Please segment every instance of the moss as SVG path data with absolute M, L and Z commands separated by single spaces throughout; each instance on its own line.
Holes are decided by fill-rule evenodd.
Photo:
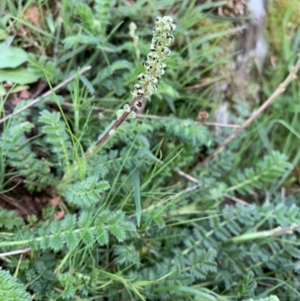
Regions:
M 284 41 L 284 36 L 291 40 L 295 36 L 295 32 L 300 26 L 300 21 L 299 17 L 300 13 L 300 1 L 282 0 L 271 0 L 268 8 L 267 29 L 266 34 L 271 47 L 270 48 L 272 52 L 271 55 L 279 55 Z M 286 17 L 288 23 L 284 24 Z

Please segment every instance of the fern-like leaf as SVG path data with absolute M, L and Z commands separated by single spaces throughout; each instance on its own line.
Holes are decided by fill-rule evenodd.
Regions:
M 8 210 L 0 208 L 0 228 L 5 228 L 3 229 L 11 230 L 16 227 L 17 228 L 23 225 L 24 225 L 24 220 L 20 217 L 18 216 L 16 211 L 10 210 Z
M 79 3 L 76 5 L 75 14 L 79 16 L 81 20 L 81 22 L 84 27 L 85 28 L 91 32 L 93 28 L 94 18 L 93 12 L 91 8 L 87 4 L 83 3 Z
M 25 301 L 29 301 L 31 300 L 31 296 L 26 292 L 25 287 L 18 283 L 16 279 L 11 276 L 8 271 L 2 270 L 0 267 L 0 301 L 15 301 L 20 300 Z
M 242 194 L 251 194 L 254 189 L 262 189 L 268 187 L 268 184 L 271 184 L 286 171 L 291 168 L 291 164 L 287 160 L 286 156 L 275 151 L 268 155 L 263 158 L 263 160 L 257 163 L 255 168 L 248 168 L 242 173 L 240 172 L 235 176 L 231 178 L 231 187 L 228 191 L 237 191 Z
M 30 62 L 29 68 L 34 71 L 34 73 L 38 75 L 41 78 L 52 83 L 53 84 L 59 82 L 63 77 L 61 70 L 58 68 L 56 64 L 47 57 L 45 56 L 39 56 L 39 57 L 38 61 L 33 55 L 29 55 L 29 64 Z
M 102 34 L 105 34 L 106 30 L 107 27 L 110 22 L 110 21 L 112 14 L 110 11 L 111 7 L 112 6 L 114 1 L 110 0 L 95 0 L 95 4 L 94 7 L 96 19 L 99 20 L 100 24 L 99 32 Z
M 100 194 L 111 187 L 107 181 L 98 181 L 98 176 L 90 176 L 83 181 L 77 182 L 73 184 L 66 185 L 64 188 L 63 194 L 66 198 L 69 203 L 84 208 L 92 206 L 100 202 L 101 199 Z
M 63 167 L 63 171 L 67 169 L 73 160 L 72 151 L 72 147 L 69 136 L 66 131 L 66 127 L 65 123 L 60 120 L 60 113 L 56 112 L 50 112 L 44 109 L 40 114 L 39 120 L 43 125 L 41 130 L 45 135 L 45 141 L 50 145 L 52 153 L 57 157 L 57 162 Z
M 25 133 L 29 131 L 33 128 L 33 124 L 29 122 L 25 121 L 15 125 L 11 125 L 7 130 L 3 132 L 2 136 L 0 139 L 0 146 L 1 152 L 7 160 L 9 165 L 16 168 L 19 174 L 25 177 L 26 181 L 26 185 L 29 190 L 40 190 L 43 186 L 50 185 L 52 177 L 50 173 L 49 163 L 45 160 L 39 160 L 36 155 L 31 149 L 30 145 L 25 135 Z

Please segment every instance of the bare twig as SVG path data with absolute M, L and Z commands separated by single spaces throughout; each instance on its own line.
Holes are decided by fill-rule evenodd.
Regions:
M 209 126 L 219 127 L 232 128 L 238 128 L 241 126 L 237 124 L 227 124 L 212 122 L 206 122 L 194 121 L 196 122 L 200 125 Z M 137 118 L 152 119 L 167 120 L 171 120 L 175 118 L 157 115 L 145 114 L 141 114 L 137 113 L 136 116 Z M 101 111 L 111 113 L 115 112 L 115 110 L 102 107 L 95 106 L 94 105 L 92 109 L 96 111 Z M 71 103 L 68 103 L 66 102 L 61 104 L 62 107 L 72 108 L 75 106 Z M 182 119 L 178 119 L 179 122 L 183 122 L 186 120 Z
M 79 71 L 75 74 L 71 76 L 67 79 L 62 82 L 56 86 L 51 90 L 48 91 L 25 106 L 14 112 L 1 119 L 0 120 L 0 124 L 14 116 L 20 113 L 39 102 L 42 98 L 49 96 L 53 91 L 57 91 L 58 90 L 73 80 L 78 76 L 91 69 L 91 66 L 87 66 L 85 67 L 84 67 Z
M 281 94 L 283 93 L 292 80 L 296 78 L 296 75 L 300 68 L 300 58 L 292 69 L 286 79 L 282 82 L 268 99 L 255 111 L 252 114 L 241 126 L 225 139 L 224 142 L 219 145 L 212 154 L 211 154 L 203 161 L 197 166 L 199 168 L 203 166 L 209 161 L 217 154 L 232 140 L 243 130 L 259 115 Z
M 25 207 L 20 204 L 20 202 L 9 196 L 5 194 L 2 194 L 0 197 L 0 199 L 8 203 L 13 206 L 14 206 L 18 209 L 23 213 L 27 215 L 29 215 L 33 213 Z
M 22 254 L 30 252 L 33 249 L 29 248 L 24 248 L 26 249 L 23 249 L 12 251 L 1 253 L 0 254 L 0 258 L 3 257 L 5 257 L 13 255 Z
M 235 124 L 228 124 L 213 122 L 206 122 L 194 121 L 200 125 L 217 127 L 232 128 L 239 128 L 240 126 L 241 125 Z M 142 119 L 151 119 L 168 120 L 172 120 L 175 118 L 165 116 L 146 114 L 141 114 L 137 113 L 135 117 Z M 114 113 L 116 111 L 115 110 L 102 107 L 94 106 L 93 105 L 92 110 L 99 111 L 101 111 L 110 113 Z M 61 104 L 62 107 L 71 108 L 75 106 L 71 103 L 66 102 Z M 184 119 L 176 119 L 180 122 L 184 122 L 186 120 Z
M 192 182 L 195 183 L 199 184 L 198 178 L 197 180 L 195 177 L 194 177 L 188 174 L 187 174 L 181 170 L 176 170 L 177 174 L 187 179 L 187 180 Z
M 200 125 L 212 126 L 219 127 L 235 128 L 239 128 L 240 126 L 241 125 L 231 124 L 226 124 L 211 122 L 203 122 L 195 121 Z M 162 116 L 157 115 L 153 115 L 147 114 L 148 115 L 142 114 L 137 114 L 136 116 L 139 118 L 157 119 L 171 120 L 174 118 Z M 178 119 L 179 122 L 185 120 Z
M 212 84 L 220 81 L 224 79 L 224 77 L 219 77 L 221 78 L 210 79 L 202 82 L 202 83 L 189 86 L 184 87 L 183 90 L 193 90 L 202 88 Z
M 181 170 L 176 170 L 177 174 L 187 179 L 187 180 L 197 184 L 199 187 L 200 183 L 199 180 L 192 176 L 188 174 L 187 174 Z M 232 200 L 233 201 L 237 203 L 239 203 L 245 206 L 249 206 L 249 203 L 246 202 L 240 199 L 233 196 L 227 195 L 229 194 L 224 194 L 225 197 Z
M 245 206 L 249 206 L 250 204 L 243 200 L 239 198 L 226 194 L 224 196 L 229 199 L 235 202 Z
M 201 125 L 211 126 L 216 127 L 233 128 L 239 128 L 240 126 L 241 125 L 233 124 L 228 124 L 213 122 L 197 122 Z
M 142 96 L 135 96 L 129 105 L 130 110 L 127 111 L 122 114 L 119 118 L 115 120 L 112 124 L 99 139 L 93 149 L 93 152 L 102 146 L 109 138 L 113 133 L 114 131 L 118 129 L 120 125 L 124 122 L 132 111 L 137 112 L 140 106 L 141 107 L 145 100 Z M 165 119 L 169 120 L 172 118 L 158 116 L 156 115 L 150 115 L 136 114 L 137 117 L 139 117 L 157 119 Z M 86 158 L 93 154 L 89 150 L 86 154 Z M 240 127 L 237 125 L 224 125 L 222 126 L 233 127 Z M 212 125 L 216 126 L 215 122 L 208 125 Z M 199 122 L 199 124 L 205 124 L 200 122 Z M 220 124 L 217 125 L 220 126 Z

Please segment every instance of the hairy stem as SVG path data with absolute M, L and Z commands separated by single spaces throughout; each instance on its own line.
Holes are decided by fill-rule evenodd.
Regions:
M 85 156 L 87 159 L 91 157 L 99 148 L 105 144 L 112 135 L 112 132 L 118 129 L 120 126 L 127 118 L 131 112 L 136 112 L 138 107 L 142 105 L 142 102 L 143 96 L 135 96 L 129 105 L 130 110 L 127 112 L 124 111 L 122 115 L 117 119 L 114 122 L 99 139 L 96 143 L 92 150 L 88 150 L 85 154 Z

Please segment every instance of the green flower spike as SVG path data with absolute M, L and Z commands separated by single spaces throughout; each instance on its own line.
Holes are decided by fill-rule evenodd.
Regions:
M 128 117 L 133 118 L 136 116 L 135 112 L 139 110 L 142 106 L 142 102 L 144 98 L 149 98 L 157 89 L 157 84 L 162 75 L 165 73 L 166 68 L 166 64 L 163 63 L 164 60 L 169 57 L 171 52 L 168 47 L 173 43 L 174 39 L 173 35 L 171 33 L 176 29 L 176 25 L 173 23 L 173 19 L 168 16 L 163 17 L 157 17 L 155 20 L 155 26 L 153 29 L 153 36 L 150 47 L 150 51 L 147 56 L 147 61 L 143 63 L 143 65 L 147 71 L 138 75 L 138 83 L 134 85 L 133 89 L 131 92 L 134 97 L 133 101 L 133 105 L 126 105 L 121 109 L 117 110 L 117 118 L 120 119 L 124 117 L 124 113 L 129 113 Z
M 163 17 L 157 17 L 155 21 L 155 26 L 153 29 L 153 38 L 150 47 L 150 51 L 147 56 L 147 61 L 142 64 L 146 68 L 146 73 L 139 73 L 138 78 L 139 84 L 134 85 L 134 88 L 131 93 L 132 93 L 134 97 L 143 95 L 141 96 L 150 97 L 157 89 L 157 84 L 160 78 L 165 72 L 166 68 L 166 64 L 163 63 L 164 60 L 169 57 L 171 52 L 168 47 L 173 43 L 174 39 L 173 35 L 171 33 L 176 29 L 176 25 L 173 23 L 173 19 L 168 16 Z

